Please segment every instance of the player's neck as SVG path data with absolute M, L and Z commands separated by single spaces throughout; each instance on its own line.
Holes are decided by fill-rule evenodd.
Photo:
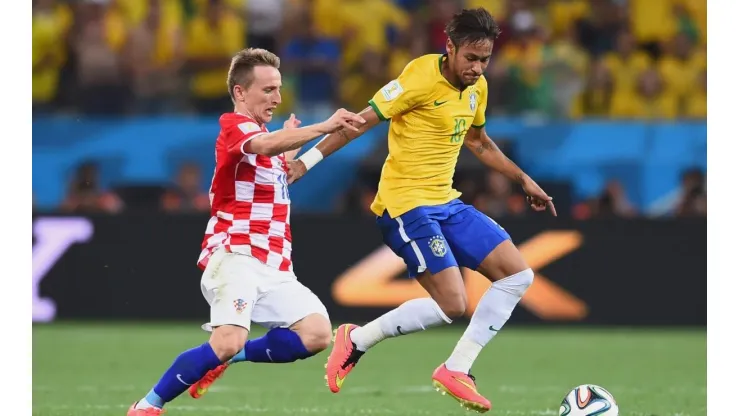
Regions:
M 440 72 L 442 76 L 448 83 L 459 91 L 463 91 L 466 87 L 462 85 L 459 80 L 454 74 L 449 65 L 449 58 L 446 54 L 441 61 L 440 68 Z
M 261 124 L 263 124 L 261 120 L 260 120 L 256 117 L 254 112 L 249 110 L 249 109 L 242 106 L 237 105 L 234 110 L 235 113 L 248 117 L 255 121 L 256 121 Z

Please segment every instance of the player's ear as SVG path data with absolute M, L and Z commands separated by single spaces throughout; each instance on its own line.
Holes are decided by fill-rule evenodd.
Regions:
M 236 102 L 243 102 L 245 98 L 245 96 L 244 98 L 246 92 L 244 88 L 241 85 L 237 84 L 234 87 L 233 91 L 233 95 Z
M 448 55 L 452 55 L 453 54 L 455 50 L 455 46 L 454 44 L 450 38 L 447 38 L 446 45 L 446 51 Z

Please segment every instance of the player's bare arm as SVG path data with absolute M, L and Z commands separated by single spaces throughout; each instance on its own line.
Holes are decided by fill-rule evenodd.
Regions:
M 342 128 L 326 136 L 311 149 L 298 159 L 289 163 L 289 169 L 288 184 L 293 183 L 299 179 L 312 167 L 321 160 L 342 148 L 351 141 L 359 137 L 380 122 L 380 120 L 375 112 L 371 107 L 367 107 L 358 114 L 365 122 L 357 127 L 347 128 Z
M 270 156 L 275 156 L 285 152 L 298 149 L 315 138 L 322 135 L 336 132 L 341 129 L 356 133 L 360 131 L 354 124 L 361 125 L 366 122 L 363 118 L 344 109 L 339 109 L 330 118 L 323 122 L 301 128 L 285 128 L 274 132 L 261 134 L 244 143 L 244 152 L 259 154 Z
M 464 143 L 468 149 L 472 151 L 475 155 L 483 164 L 492 169 L 499 171 L 513 181 L 521 185 L 528 197 L 528 201 L 533 209 L 537 211 L 543 211 L 548 208 L 553 215 L 557 216 L 552 198 L 543 190 L 520 168 L 504 154 L 487 134 L 484 128 L 471 128 L 465 136 Z

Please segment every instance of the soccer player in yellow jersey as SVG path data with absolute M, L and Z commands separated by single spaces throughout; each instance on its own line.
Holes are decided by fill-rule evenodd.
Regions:
M 548 209 L 556 216 L 552 199 L 530 178 L 500 151 L 484 130 L 488 89 L 483 73 L 491 57 L 494 39 L 499 35 L 499 28 L 487 10 L 480 8 L 460 11 L 447 25 L 447 53 L 443 55 L 425 55 L 410 62 L 399 76 L 377 92 L 361 115 L 366 121 L 357 132 L 344 129 L 329 135 L 289 166 L 289 182 L 297 180 L 319 161 L 383 120 L 389 120 L 389 153 L 382 170 L 378 193 L 371 206 L 386 243 L 407 265 L 409 276 L 417 279 L 432 297 L 411 300 L 362 327 L 351 324 L 339 325 L 327 366 L 327 381 L 331 392 L 339 392 L 348 374 L 367 350 L 385 338 L 408 334 L 448 323 L 465 314 L 466 292 L 459 267 L 480 271 L 493 284 L 480 301 L 469 325 L 448 359 L 432 373 L 433 384 L 456 399 L 466 408 L 483 412 L 490 410 L 491 403 L 477 391 L 470 369 L 481 350 L 503 326 L 533 280 L 533 274 L 504 229 L 492 219 L 457 199 L 461 194 L 452 188 L 453 174 L 461 147 L 466 144 L 486 166 L 501 172 L 522 186 L 533 209 L 540 211 Z

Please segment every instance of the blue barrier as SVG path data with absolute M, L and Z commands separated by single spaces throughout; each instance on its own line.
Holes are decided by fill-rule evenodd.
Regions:
M 112 120 L 86 120 L 62 118 L 35 119 L 32 126 L 33 136 L 33 188 L 36 205 L 41 208 L 52 208 L 58 206 L 63 199 L 69 181 L 77 165 L 84 161 L 94 160 L 99 163 L 101 185 L 106 188 L 123 183 L 169 183 L 182 163 L 190 160 L 203 167 L 203 188 L 207 189 L 214 166 L 213 146 L 219 131 L 218 121 L 213 118 L 167 117 Z M 352 182 L 359 160 L 372 149 L 375 143 L 382 138 L 384 131 L 378 128 L 346 146 L 343 150 L 320 164 L 296 186 L 290 190 L 297 210 L 309 211 L 321 210 Z M 282 126 L 282 120 L 276 120 L 267 127 L 276 130 Z M 303 125 L 311 124 L 311 120 L 303 119 Z
M 596 120 L 580 122 L 547 122 L 518 119 L 489 119 L 486 130 L 493 138 L 507 138 L 513 142 L 516 159 L 533 177 L 572 181 L 576 199 L 597 194 L 609 179 L 616 178 L 623 182 L 632 200 L 642 209 L 678 186 L 680 172 L 689 167 L 706 168 L 706 146 L 707 128 L 705 122 L 653 123 L 602 121 Z M 205 190 L 213 168 L 213 145 L 219 128 L 216 119 L 193 117 L 166 117 L 110 120 L 91 120 L 45 118 L 33 120 L 33 189 L 38 207 L 49 208 L 57 206 L 62 200 L 74 168 L 84 160 L 97 160 L 100 165 L 102 186 L 108 187 L 121 183 L 168 183 L 183 162 L 194 161 L 203 167 Z M 352 182 L 361 159 L 385 139 L 386 127 L 381 126 L 374 129 L 313 169 L 290 193 L 297 210 L 310 211 L 326 210 Z M 269 127 L 273 129 L 281 128 L 282 120 L 275 120 Z M 305 126 L 312 120 L 303 120 Z

